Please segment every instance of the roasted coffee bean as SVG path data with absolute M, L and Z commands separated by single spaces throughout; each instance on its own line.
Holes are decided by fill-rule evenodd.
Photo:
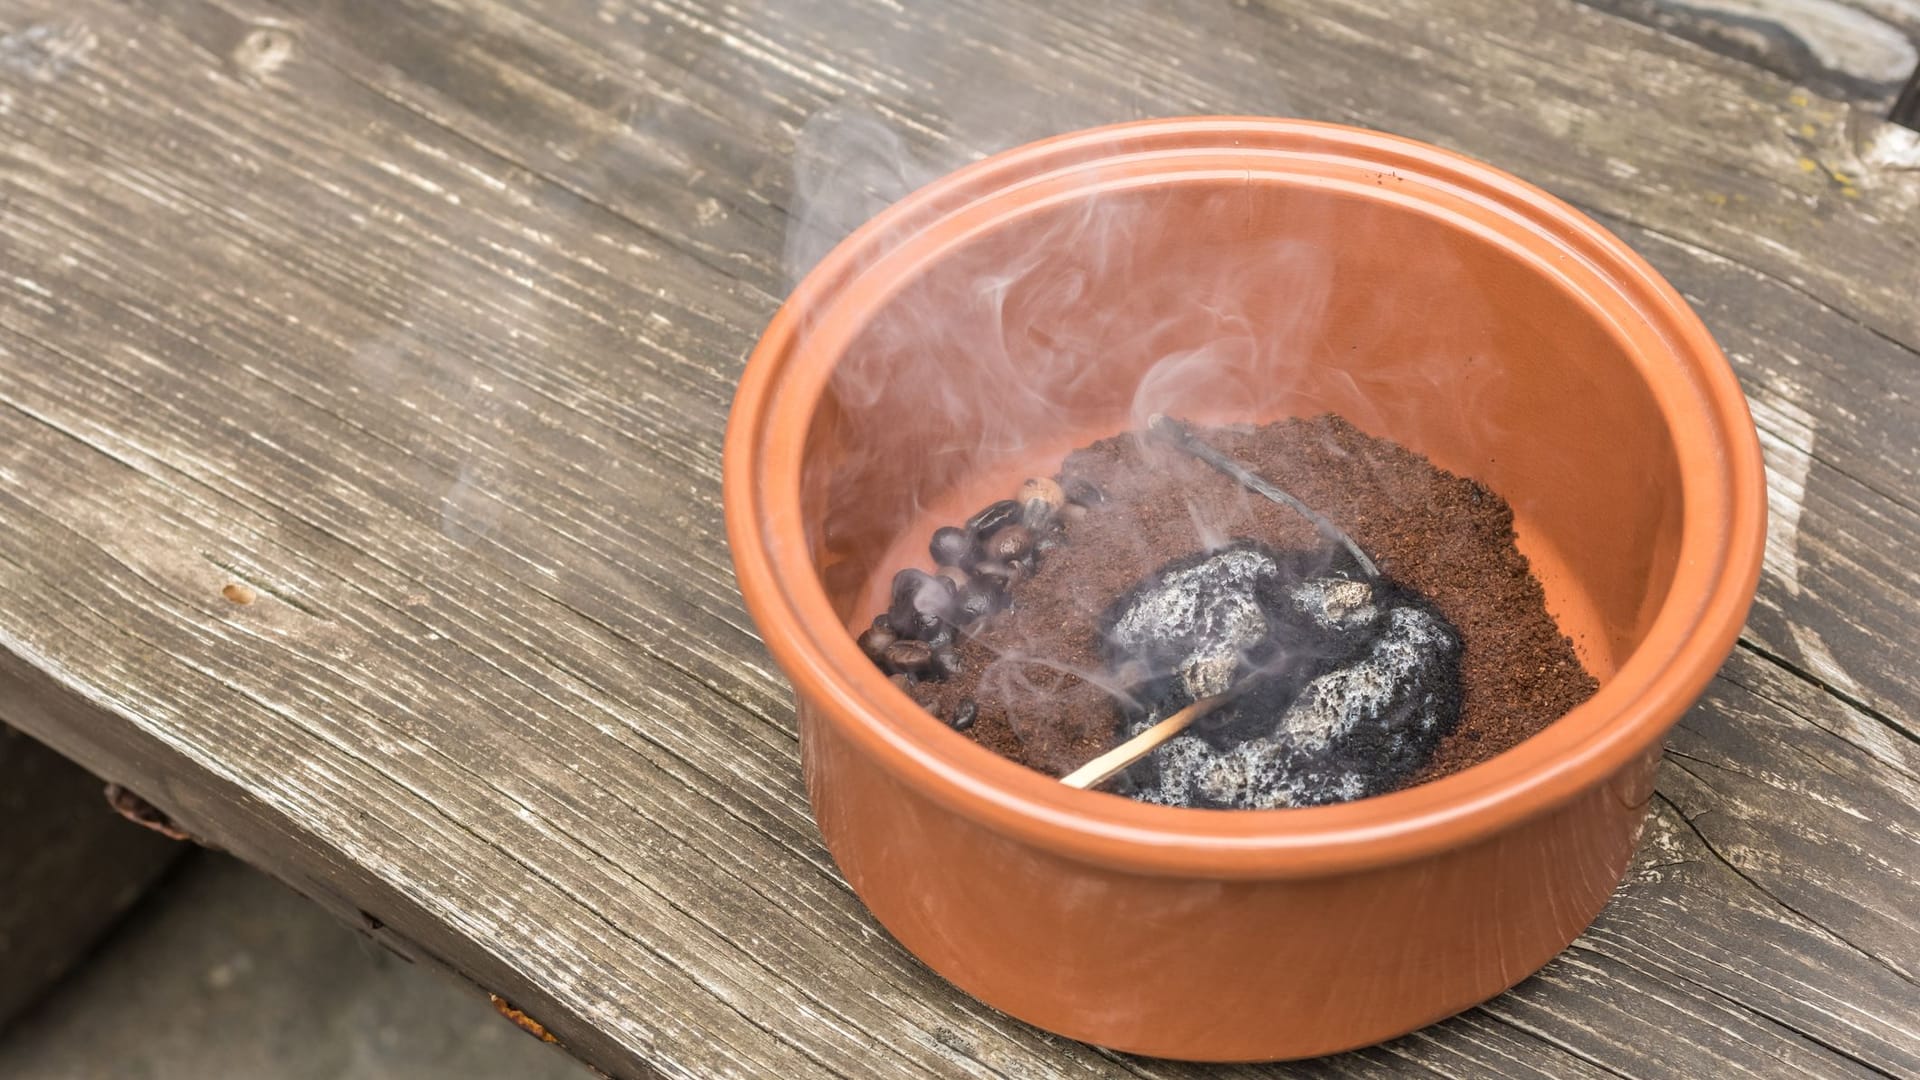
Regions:
M 890 606 L 898 606 L 904 601 L 911 602 L 921 588 L 930 586 L 931 575 L 916 568 L 906 568 L 897 572 L 893 578 L 890 587 Z
M 969 698 L 963 700 L 956 705 L 949 720 L 949 724 L 954 730 L 964 732 L 974 726 L 977 718 L 977 705 L 974 700 Z
M 1071 503 L 1085 507 L 1092 507 L 1105 502 L 1105 496 L 1101 489 L 1090 481 L 1077 477 L 1066 480 L 1062 486 L 1064 498 Z
M 932 657 L 932 670 L 937 677 L 943 679 L 956 678 L 964 672 L 964 663 L 958 651 L 952 648 L 936 648 Z
M 956 601 L 956 618 L 963 626 L 970 624 L 991 614 L 997 607 L 994 591 L 991 587 L 981 582 L 974 582 L 961 591 Z
M 981 561 L 974 569 L 973 574 L 976 580 L 992 589 L 998 590 L 1006 588 L 1018 573 L 1009 563 L 998 561 Z
M 870 659 L 879 660 L 889 646 L 898 640 L 898 636 L 886 622 L 882 621 L 862 633 L 858 636 L 858 643 L 860 647 Z
M 1017 496 L 1017 500 L 1024 506 L 1036 499 L 1043 501 L 1050 510 L 1057 509 L 1066 501 L 1064 491 L 1060 484 L 1050 478 L 1042 477 L 1033 477 L 1024 482 Z
M 930 553 L 937 566 L 945 567 L 957 566 L 967 558 L 972 549 L 972 542 L 967 532 L 952 526 L 943 526 L 933 533 L 929 546 Z
M 992 561 L 981 563 L 976 569 L 976 576 L 986 582 L 998 595 L 996 599 L 1000 608 L 1005 608 L 1007 599 L 1006 592 L 1026 580 L 1032 567 L 1019 560 L 1010 562 Z
M 908 568 L 897 573 L 893 579 L 892 592 L 896 600 L 904 594 L 911 596 L 920 596 L 925 589 L 937 590 L 933 595 L 934 599 L 949 598 L 956 587 L 951 580 L 913 568 Z
M 950 604 L 959 587 L 959 582 L 954 576 L 943 573 L 936 573 L 930 577 L 935 587 L 940 590 L 941 597 L 945 603 Z
M 898 605 L 890 608 L 887 614 L 889 629 L 900 638 L 915 638 L 919 630 L 919 613 L 910 606 L 902 607 Z
M 896 574 L 891 585 L 891 602 L 887 613 L 889 626 L 897 634 L 904 637 L 918 637 L 932 632 L 951 606 L 957 588 L 952 581 L 914 568 L 906 568 Z
M 1050 524 L 1055 510 L 1044 500 L 1036 498 L 1025 501 L 1020 523 L 1031 530 L 1037 531 Z
M 934 576 L 943 578 L 953 583 L 956 595 L 970 584 L 971 580 L 965 571 L 957 566 L 948 565 L 941 568 Z
M 896 672 L 917 677 L 925 674 L 932 666 L 933 648 L 923 641 L 911 640 L 902 640 L 896 642 L 884 652 L 884 661 Z
M 1024 525 L 1007 525 L 996 532 L 983 544 L 983 552 L 990 561 L 1011 562 L 1026 556 L 1032 548 L 1035 533 Z
M 973 576 L 993 601 L 994 611 L 1006 611 L 1014 602 L 1013 587 L 1027 579 L 1027 574 L 1020 563 L 981 563 Z
M 915 680 L 910 676 L 904 673 L 895 673 L 889 676 L 889 681 L 897 688 L 904 692 L 910 693 L 915 684 Z
M 1000 529 L 1017 521 L 1021 513 L 1021 507 L 1018 502 L 1009 499 L 996 502 L 984 508 L 967 520 L 965 527 L 968 534 L 978 543 L 990 537 Z
M 938 628 L 929 634 L 922 636 L 921 640 L 937 651 L 948 648 L 953 644 L 957 636 L 957 632 L 954 626 L 943 621 Z

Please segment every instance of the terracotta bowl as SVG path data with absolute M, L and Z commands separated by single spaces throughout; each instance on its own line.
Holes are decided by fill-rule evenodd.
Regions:
M 1615 237 L 1562 202 L 1498 170 L 1435 147 L 1367 131 L 1281 119 L 1203 118 L 1126 124 L 1043 141 L 979 162 L 909 196 L 844 241 L 796 289 L 753 352 L 734 404 L 725 449 L 726 522 L 745 602 L 797 694 L 805 777 L 819 827 L 841 871 L 883 925 L 933 969 L 988 1004 L 1053 1032 L 1130 1052 L 1209 1061 L 1321 1055 L 1393 1037 L 1490 998 L 1534 972 L 1589 924 L 1622 876 L 1643 823 L 1662 740 L 1729 652 L 1755 591 L 1764 534 L 1764 482 L 1755 431 L 1736 380 L 1704 327 L 1667 282 Z M 1589 703 L 1492 761 L 1411 790 L 1326 808 L 1238 812 L 1171 809 L 1068 788 L 991 754 L 923 712 L 862 656 L 850 635 L 877 612 L 884 583 L 901 565 L 926 565 L 929 531 L 1057 466 L 1063 451 L 1134 426 L 1155 410 L 1207 421 L 1269 419 L 1333 410 L 1503 494 L 1555 614 L 1603 685 Z

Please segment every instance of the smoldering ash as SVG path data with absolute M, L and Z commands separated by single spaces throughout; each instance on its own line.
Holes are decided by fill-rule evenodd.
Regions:
M 1109 697 L 1111 748 L 1065 779 L 1076 787 L 1104 782 L 1116 793 L 1173 807 L 1271 809 L 1340 802 L 1395 790 L 1416 774 L 1459 718 L 1461 636 L 1430 602 L 1396 583 L 1335 522 L 1217 450 L 1180 421 L 1156 417 L 1144 436 L 1214 468 L 1253 495 L 1285 507 L 1310 524 L 1319 545 L 1284 551 L 1244 537 L 1176 557 L 1112 599 L 1095 623 L 1101 668 L 1082 677 Z M 1029 479 L 1015 494 L 931 535 L 927 551 L 938 570 L 902 569 L 895 578 L 889 606 L 860 637 L 861 647 L 906 691 L 966 674 L 960 645 L 1020 601 L 1022 587 L 1049 558 L 1071 559 L 1074 528 L 1090 515 L 1121 512 L 1098 487 L 1070 476 Z M 981 703 L 966 697 L 937 714 L 958 731 L 974 727 Z

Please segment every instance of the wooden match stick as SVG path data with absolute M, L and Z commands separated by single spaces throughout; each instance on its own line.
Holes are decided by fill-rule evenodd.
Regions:
M 1061 779 L 1066 786 L 1082 789 L 1092 788 L 1117 774 L 1188 727 L 1196 720 L 1232 700 L 1237 695 L 1230 689 L 1228 692 L 1195 701 L 1096 758 Z

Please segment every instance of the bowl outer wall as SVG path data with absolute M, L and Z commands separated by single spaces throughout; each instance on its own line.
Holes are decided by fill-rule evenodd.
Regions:
M 804 700 L 897 780 L 991 830 L 1064 856 L 1136 873 L 1227 878 L 1290 878 L 1356 870 L 1419 858 L 1487 838 L 1598 786 L 1650 750 L 1704 688 L 1735 640 L 1757 585 L 1765 525 L 1765 487 L 1757 438 L 1737 381 L 1707 331 L 1668 283 L 1625 245 L 1568 205 L 1504 173 L 1437 147 L 1357 129 L 1298 121 L 1222 117 L 1140 122 L 1063 136 L 989 158 L 923 188 L 855 232 L 814 269 L 778 313 L 750 359 L 729 422 L 724 473 L 727 528 L 743 594 L 769 648 Z M 1669 596 L 1638 649 L 1596 696 L 1542 733 L 1488 762 L 1408 791 L 1342 805 L 1273 813 L 1176 810 L 1067 788 L 998 757 L 930 721 L 862 656 L 836 617 L 808 559 L 798 495 L 801 448 L 839 346 L 888 292 L 871 265 L 917 245 L 934 252 L 1003 207 L 1016 207 L 1047 187 L 1112 173 L 1124 163 L 1171 168 L 1195 154 L 1246 154 L 1264 170 L 1334 158 L 1402 176 L 1401 197 L 1443 199 L 1477 229 L 1538 248 L 1543 244 L 1605 287 L 1581 294 L 1597 316 L 1632 342 L 1631 354 L 1668 423 L 1682 469 L 1682 541 Z

